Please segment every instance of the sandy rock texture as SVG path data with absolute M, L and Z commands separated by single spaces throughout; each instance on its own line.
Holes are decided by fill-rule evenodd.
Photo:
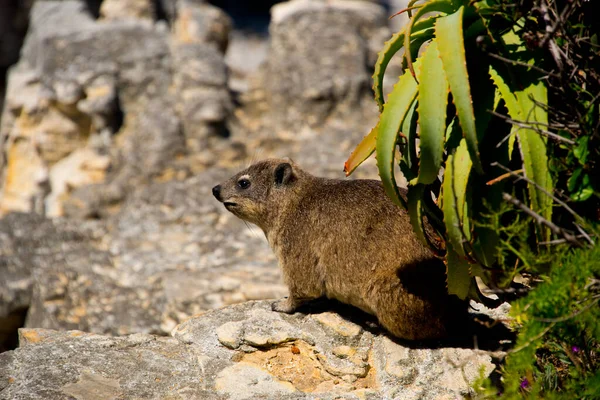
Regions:
M 140 333 L 122 337 L 111 337 L 77 331 L 62 332 L 42 329 L 21 329 L 19 349 L 0 354 L 0 399 L 27 398 L 63 399 L 124 398 L 282 399 L 447 399 L 462 398 L 472 393 L 470 385 L 482 372 L 489 373 L 494 367 L 490 354 L 480 350 L 443 347 L 436 349 L 409 348 L 397 343 L 361 322 L 351 322 L 334 312 L 324 311 L 308 314 L 286 315 L 270 311 L 270 302 L 260 301 L 225 307 L 190 319 L 175 328 L 170 339 Z

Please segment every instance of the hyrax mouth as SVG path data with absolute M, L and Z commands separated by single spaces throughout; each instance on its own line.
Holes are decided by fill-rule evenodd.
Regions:
M 225 202 L 223 203 L 226 208 L 228 208 L 237 206 L 237 203 L 233 202 Z

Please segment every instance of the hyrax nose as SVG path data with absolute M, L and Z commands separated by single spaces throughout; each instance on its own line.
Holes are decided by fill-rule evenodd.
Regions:
M 216 185 L 216 186 L 212 188 L 212 192 L 214 196 L 218 201 L 222 201 L 221 196 L 221 187 L 220 185 Z

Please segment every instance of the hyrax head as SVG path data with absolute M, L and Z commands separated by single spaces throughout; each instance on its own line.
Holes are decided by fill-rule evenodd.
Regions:
M 299 169 L 290 160 L 280 159 L 269 159 L 257 163 L 238 173 L 226 181 L 216 186 L 212 190 L 213 194 L 217 200 L 223 203 L 227 210 L 243 220 L 256 224 L 264 230 L 268 228 L 271 218 L 275 217 L 282 202 L 282 198 L 289 189 L 294 186 L 298 178 Z

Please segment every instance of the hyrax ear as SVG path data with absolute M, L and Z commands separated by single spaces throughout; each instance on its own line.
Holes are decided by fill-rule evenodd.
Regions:
M 275 169 L 274 176 L 276 185 L 286 185 L 291 182 L 295 180 L 295 176 L 292 167 L 290 163 L 280 163 Z

